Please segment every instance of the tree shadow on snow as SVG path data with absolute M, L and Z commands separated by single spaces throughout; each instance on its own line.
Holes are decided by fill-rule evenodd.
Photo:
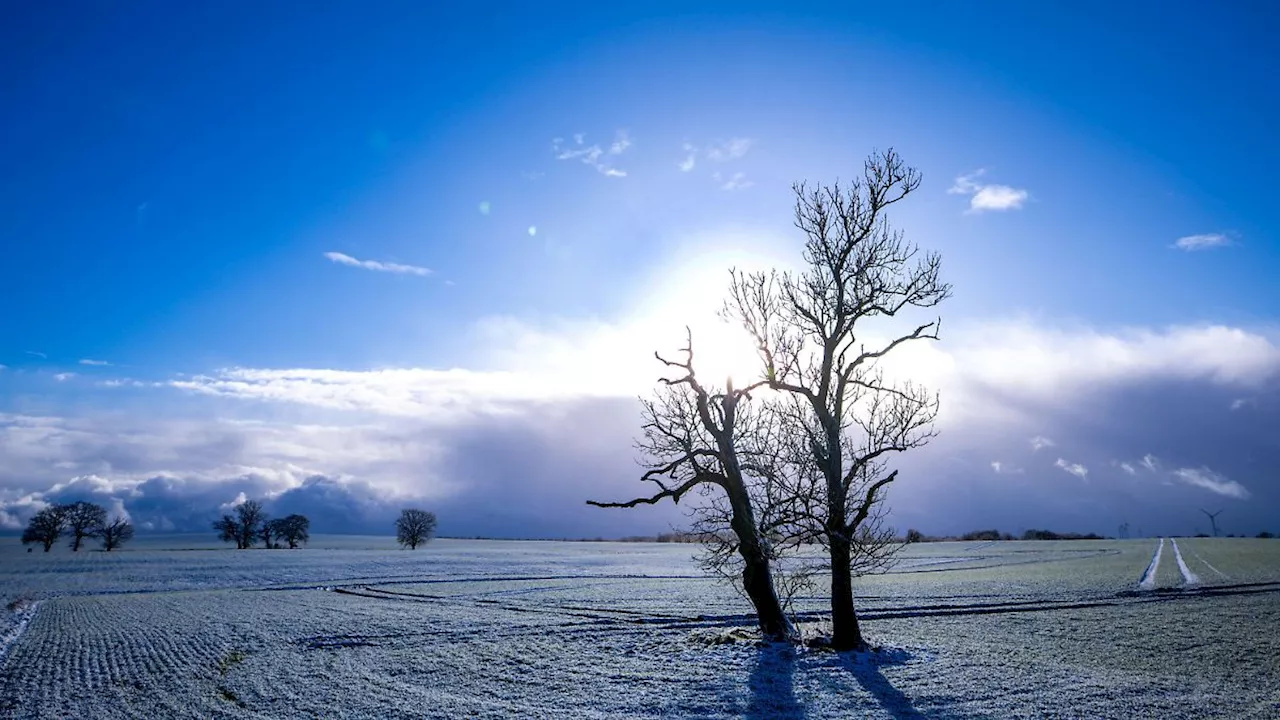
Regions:
M 906 662 L 910 656 L 906 651 L 896 650 L 890 650 L 871 653 L 839 653 L 837 663 L 853 677 L 857 683 L 872 696 L 885 712 L 895 720 L 909 720 L 926 717 L 917 710 L 909 697 L 891 684 L 881 671 L 881 666 L 885 664 L 900 664 Z
M 787 643 L 767 643 L 760 647 L 749 680 L 750 695 L 745 717 L 751 720 L 783 720 L 802 719 L 806 717 L 805 710 L 796 699 L 794 691 L 794 677 L 797 655 L 797 648 Z

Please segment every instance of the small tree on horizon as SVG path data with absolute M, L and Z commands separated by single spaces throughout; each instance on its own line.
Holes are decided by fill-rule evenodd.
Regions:
M 134 527 L 129 521 L 122 517 L 118 517 L 104 524 L 98 534 L 102 541 L 102 549 L 108 552 L 119 547 L 134 536 Z
M 296 549 L 299 543 L 306 543 L 309 539 L 309 519 L 299 514 L 292 514 L 288 516 L 268 521 L 265 526 L 270 529 L 270 534 L 279 540 L 285 541 L 290 549 Z
M 65 526 L 64 507 L 56 504 L 42 509 L 33 516 L 29 522 L 21 537 L 21 541 L 23 545 L 38 543 L 42 545 L 45 552 L 49 551 L 61 535 Z
M 99 505 L 84 501 L 78 501 L 62 507 L 67 532 L 72 536 L 71 549 L 78 552 L 84 539 L 97 536 L 107 521 L 107 510 Z
M 431 512 L 418 509 L 404 509 L 396 522 L 396 534 L 398 543 L 402 546 L 414 549 L 419 545 L 429 541 L 434 535 L 437 524 L 436 516 Z
M 243 549 L 244 546 L 239 533 L 239 525 L 235 517 L 229 514 L 224 514 L 220 519 L 213 522 L 213 527 L 219 534 L 219 540 L 226 542 L 235 542 L 237 549 Z
M 262 525 L 267 521 L 267 516 L 263 510 L 261 502 L 254 500 L 248 500 L 235 507 L 238 532 L 243 549 L 252 548 L 256 540 L 260 536 Z

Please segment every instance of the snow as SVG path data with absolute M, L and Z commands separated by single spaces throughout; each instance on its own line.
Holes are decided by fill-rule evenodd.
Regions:
M 1150 541 L 1000 542 L 972 554 L 964 543 L 911 545 L 896 573 L 858 580 L 857 590 L 864 629 L 881 652 L 853 655 L 758 642 L 746 602 L 733 591 L 698 575 L 690 546 L 606 543 L 436 541 L 415 552 L 395 550 L 385 539 L 319 539 L 310 550 L 176 550 L 157 541 L 117 553 L 19 553 L 0 545 L 0 595 L 26 594 L 40 604 L 22 603 L 28 624 L 0 662 L 0 718 L 129 717 L 607 718 L 1038 717 L 1262 717 L 1280 714 L 1271 679 L 1279 672 L 1280 636 L 1257 629 L 1280 626 L 1280 542 L 1267 547 L 1244 540 L 1194 546 L 1223 567 L 1272 586 L 1208 584 L 1167 593 L 1132 593 L 1132 579 L 1151 553 Z M 799 598 L 810 634 L 825 630 L 822 597 Z
M 1189 569 L 1184 560 L 1175 538 L 1171 540 L 1177 564 L 1185 585 L 1195 585 L 1200 583 L 1199 577 Z
M 1144 572 L 1139 582 L 1139 588 L 1143 590 L 1151 590 L 1155 588 L 1157 573 L 1165 540 L 1161 537 L 1157 546 L 1151 561 Z

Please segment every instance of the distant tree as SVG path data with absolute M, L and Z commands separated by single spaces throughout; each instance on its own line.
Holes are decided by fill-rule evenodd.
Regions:
M 219 534 L 219 540 L 226 542 L 232 542 L 236 543 L 237 550 L 245 548 L 239 533 L 239 524 L 234 516 L 225 513 L 221 518 L 213 523 L 213 527 Z
M 1274 534 L 1268 531 L 1262 531 L 1258 533 L 1257 538 L 1262 539 L 1272 539 L 1276 537 Z
M 272 520 L 267 523 L 272 528 L 272 532 L 277 539 L 285 541 L 290 549 L 296 549 L 299 543 L 306 543 L 309 539 L 309 519 L 302 515 L 292 514 L 286 517 Z
M 266 549 L 274 549 L 278 548 L 278 540 L 280 535 L 279 531 L 279 519 L 269 519 L 262 522 L 258 528 L 257 537 L 261 539 Z
M 60 505 L 52 505 L 39 511 L 32 517 L 22 535 L 21 540 L 23 545 L 38 543 L 42 545 L 45 552 L 49 551 L 61 535 L 65 526 L 64 508 Z
M 915 529 L 909 529 L 906 535 L 906 543 L 915 543 L 922 542 L 924 538 L 923 534 L 919 531 Z
M 63 510 L 66 526 L 66 531 L 72 538 L 71 547 L 73 551 L 78 551 L 84 539 L 90 537 L 96 537 L 107 521 L 107 512 L 102 506 L 84 501 L 78 501 L 64 506 Z
M 961 540 L 966 541 L 996 541 L 1001 539 L 1001 535 L 998 530 L 993 529 L 989 530 L 982 530 L 969 532 L 961 536 Z
M 262 527 L 267 518 L 260 502 L 255 500 L 247 500 L 236 507 L 237 534 L 240 540 L 239 547 L 243 549 L 253 547 L 255 540 L 262 534 Z
M 122 517 L 118 517 L 100 527 L 98 534 L 102 541 L 104 551 L 111 551 L 132 538 L 134 534 L 134 527 L 130 522 Z
M 427 542 L 434 534 L 437 524 L 436 516 L 430 512 L 417 509 L 404 509 L 396 522 L 397 541 L 400 545 L 415 549 L 420 544 Z

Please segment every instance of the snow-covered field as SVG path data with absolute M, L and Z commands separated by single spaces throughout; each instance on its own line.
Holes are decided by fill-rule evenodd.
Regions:
M 688 545 L 437 540 L 415 552 L 397 550 L 388 538 L 318 537 L 307 550 L 231 551 L 200 537 L 140 538 L 123 552 L 26 552 L 10 537 L 0 544 L 0 718 L 214 717 L 690 718 L 1015 718 L 1280 717 L 1280 540 L 1168 539 L 1154 564 L 1159 540 L 918 544 L 909 547 L 895 573 L 859 580 L 859 603 L 867 634 L 886 649 L 859 657 L 725 640 L 731 628 L 750 626 L 746 601 L 698 574 Z M 805 598 L 798 609 L 820 614 L 821 598 Z

